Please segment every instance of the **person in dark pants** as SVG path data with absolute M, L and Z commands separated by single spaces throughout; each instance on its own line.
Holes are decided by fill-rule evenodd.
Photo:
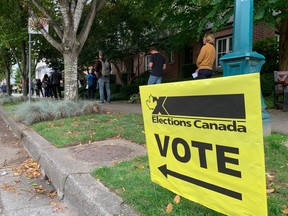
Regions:
M 88 86 L 88 99 L 94 99 L 95 92 L 96 90 L 97 82 L 97 78 L 95 72 L 94 74 L 94 70 L 93 66 L 90 66 L 88 69 L 89 73 L 86 78 Z
M 56 100 L 57 98 L 62 99 L 61 93 L 61 89 L 60 82 L 62 80 L 62 76 L 59 72 L 57 68 L 53 67 L 52 70 L 53 72 L 51 74 L 51 79 L 53 94 Z

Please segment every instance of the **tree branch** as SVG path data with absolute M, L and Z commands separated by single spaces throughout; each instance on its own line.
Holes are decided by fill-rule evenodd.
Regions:
M 84 43 L 86 40 L 88 36 L 92 25 L 95 17 L 96 16 L 96 12 L 100 10 L 107 1 L 108 0 L 92 0 L 91 7 L 91 8 L 87 16 L 83 27 L 80 33 L 78 38 L 79 38 L 80 47 L 79 48 L 78 52 L 79 54 L 84 45 Z
M 47 12 L 44 7 L 40 4 L 38 0 L 32 0 L 33 3 L 37 8 L 49 21 L 49 23 L 53 28 L 57 34 L 60 39 L 62 40 L 63 36 L 62 32 L 59 26 L 52 18 Z M 30 12 L 32 16 L 37 17 L 32 9 L 30 8 L 29 12 Z
M 79 16 L 81 13 L 82 15 L 82 13 L 84 6 L 85 1 L 81 0 L 79 0 L 77 3 L 76 8 L 75 6 L 75 10 L 73 16 L 74 20 L 73 24 L 74 22 L 73 31 L 76 32 L 77 32 L 77 28 L 78 29 L 81 18 L 81 16 Z M 93 8 L 93 5 L 92 6 Z

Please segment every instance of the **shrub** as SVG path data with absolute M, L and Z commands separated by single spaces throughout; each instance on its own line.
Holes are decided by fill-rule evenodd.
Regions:
M 264 74 L 260 74 L 261 85 L 261 89 L 263 97 L 270 96 L 273 94 L 274 90 L 274 74 L 272 73 L 262 73 Z
M 135 104 L 140 104 L 141 103 L 140 98 L 140 93 L 135 94 L 131 95 L 129 100 L 128 103 Z
M 78 102 L 68 100 L 64 101 L 57 101 L 50 99 L 44 99 L 34 102 L 25 102 L 15 107 L 15 110 L 13 111 L 16 121 L 20 121 L 27 125 L 30 125 L 37 122 L 50 120 L 62 118 L 66 117 L 70 117 L 89 114 L 95 113 L 99 113 L 99 109 L 97 103 L 92 101 L 86 101 L 82 100 Z
M 7 94 L 1 94 L 0 97 L 0 105 L 3 105 L 9 103 L 18 103 L 23 102 L 27 100 L 27 97 L 19 96 L 21 97 L 16 97 L 10 96 Z
M 275 38 L 265 38 L 265 39 L 257 41 L 253 46 L 253 49 L 257 52 L 261 54 L 265 57 L 265 62 L 261 69 L 261 73 L 274 73 L 272 72 L 279 69 L 278 61 L 279 63 L 279 44 L 276 40 Z

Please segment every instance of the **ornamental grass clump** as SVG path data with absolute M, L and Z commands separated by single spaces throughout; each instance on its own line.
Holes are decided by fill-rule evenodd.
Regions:
M 86 101 L 81 101 L 77 102 L 71 101 L 60 101 L 48 99 L 38 100 L 40 101 L 30 102 L 26 102 L 16 106 L 13 112 L 16 121 L 22 122 L 27 125 L 31 125 L 37 122 L 52 120 L 63 118 L 96 113 L 99 113 L 99 109 L 96 102 Z
M 5 104 L 17 103 L 24 102 L 26 100 L 28 99 L 22 96 L 16 97 L 10 96 L 7 94 L 0 94 L 0 104 L 1 106 Z

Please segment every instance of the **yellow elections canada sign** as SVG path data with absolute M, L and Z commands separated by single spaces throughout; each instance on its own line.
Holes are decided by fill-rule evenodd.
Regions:
M 186 198 L 228 215 L 267 215 L 266 187 L 261 107 L 259 73 L 211 79 L 144 86 L 140 87 L 141 100 L 148 153 L 151 176 L 152 181 Z

